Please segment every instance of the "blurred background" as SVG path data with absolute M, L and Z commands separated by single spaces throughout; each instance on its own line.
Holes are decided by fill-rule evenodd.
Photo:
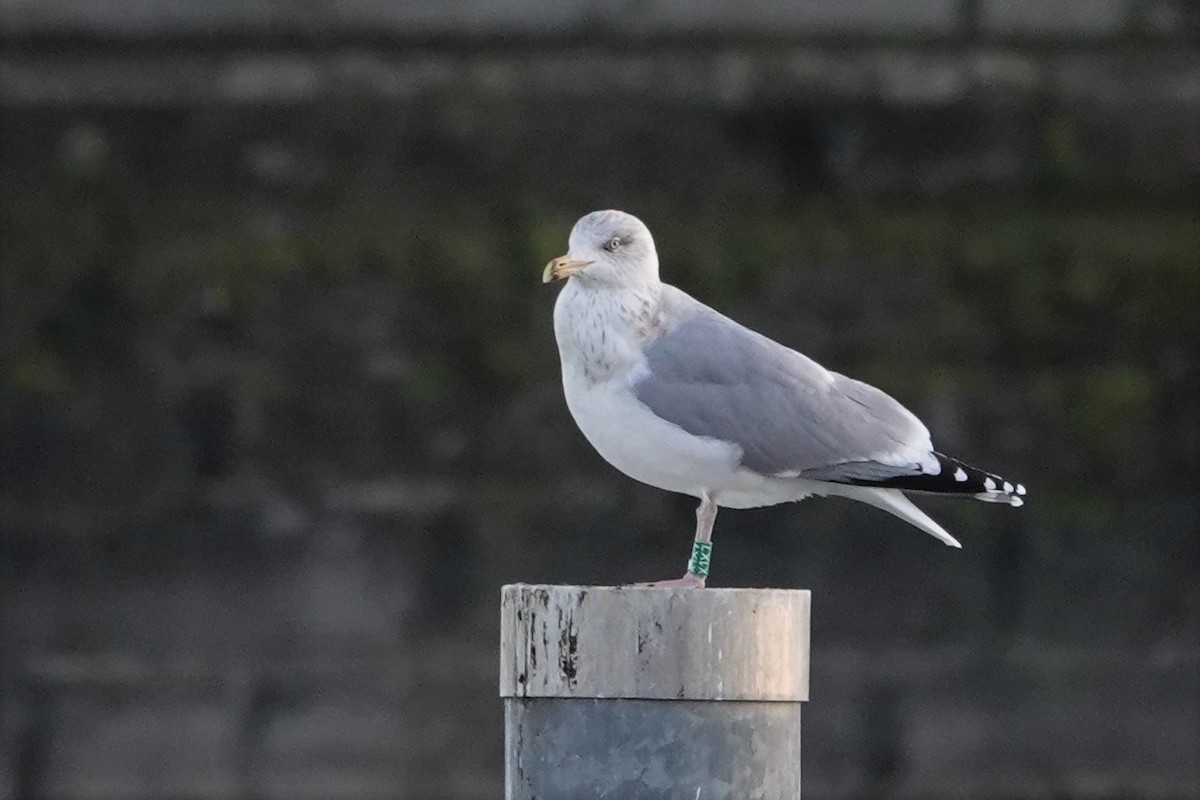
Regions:
M 957 0 L 804 2 L 665 0 L 0 0 L 0 798 L 404 798 L 470 800 L 501 797 L 503 741 L 497 675 L 498 589 L 504 582 L 616 583 L 676 576 L 688 556 L 695 502 L 633 483 L 602 462 L 575 429 L 562 399 L 550 317 L 556 291 L 539 280 L 578 215 L 615 206 L 642 216 L 656 235 L 665 277 L 710 304 L 836 369 L 884 387 L 927 421 L 940 448 L 1030 487 L 1022 510 L 927 498 L 920 503 L 966 545 L 956 552 L 880 511 L 831 499 L 720 515 L 713 585 L 799 587 L 814 590 L 812 702 L 806 707 L 805 794 L 820 798 L 1180 798 L 1200 796 L 1200 9 L 1197 0 Z

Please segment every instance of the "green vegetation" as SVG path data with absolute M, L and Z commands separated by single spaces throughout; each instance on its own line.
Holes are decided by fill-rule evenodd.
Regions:
M 516 171 L 520 146 L 472 151 L 469 137 L 447 135 L 428 163 L 406 163 L 378 130 L 346 145 L 351 155 L 334 160 L 318 134 L 307 130 L 299 143 L 273 145 L 299 160 L 291 173 L 265 174 L 237 161 L 249 145 L 233 143 L 224 174 L 182 155 L 183 173 L 165 182 L 137 160 L 136 140 L 119 142 L 100 168 L 72 171 L 59 160 L 29 168 L 9 167 L 0 194 L 10 228 L 0 255 L 2 378 L 7 393 L 66 403 L 117 390 L 159 393 L 180 380 L 220 380 L 265 414 L 290 455 L 353 472 L 390 468 L 460 470 L 463 453 L 480 469 L 519 460 L 534 474 L 561 469 L 553 448 L 528 464 L 528 437 L 517 431 L 555 403 L 556 364 L 548 324 L 553 291 L 539 286 L 540 266 L 563 249 L 570 223 L 591 205 L 622 204 L 646 218 L 656 232 L 667 278 L 839 369 L 878 383 L 921 411 L 949 402 L 969 439 L 1018 461 L 1043 464 L 1062 494 L 1082 501 L 1187 481 L 1186 473 L 1165 468 L 1196 457 L 1197 344 L 1200 340 L 1200 228 L 1192 211 L 1169 198 L 1089 199 L 1062 193 L 982 191 L 956 196 L 853 199 L 769 191 L 756 198 L 735 178 L 709 187 L 704 204 L 672 203 L 670 185 L 637 194 L 630 176 L 610 175 L 599 202 L 575 196 L 587 170 L 561 153 L 530 156 L 539 168 Z M 389 172 L 371 177 L 369 165 L 391 158 Z

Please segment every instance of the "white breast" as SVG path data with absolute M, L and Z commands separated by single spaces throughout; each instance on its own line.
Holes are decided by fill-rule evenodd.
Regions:
M 582 433 L 605 460 L 630 477 L 656 487 L 699 497 L 704 492 L 726 484 L 737 469 L 740 452 L 733 444 L 693 436 L 677 426 L 659 418 L 637 400 L 623 380 L 589 382 L 579 370 L 563 365 L 563 385 L 568 407 Z
M 657 488 L 692 495 L 713 494 L 721 505 L 742 507 L 764 505 L 801 498 L 805 493 L 794 481 L 784 482 L 760 476 L 740 468 L 741 449 L 732 443 L 695 436 L 657 416 L 634 396 L 632 386 L 647 367 L 641 351 L 641 334 L 621 313 L 634 303 L 633 299 L 582 290 L 571 281 L 560 294 L 555 310 L 555 329 L 560 351 L 564 394 L 570 411 L 582 433 L 603 458 L 626 475 Z

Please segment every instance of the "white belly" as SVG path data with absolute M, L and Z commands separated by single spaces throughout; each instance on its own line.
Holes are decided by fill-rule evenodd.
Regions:
M 762 476 L 740 467 L 741 449 L 733 443 L 693 435 L 659 417 L 634 397 L 632 379 L 646 368 L 640 347 L 642 338 L 636 323 L 643 319 L 629 309 L 642 309 L 638 296 L 619 296 L 606 290 L 588 294 L 572 279 L 559 295 L 555 308 L 555 331 L 560 350 L 564 392 L 568 407 L 582 433 L 606 461 L 632 478 L 658 488 L 699 497 L 708 495 L 721 506 L 741 508 L 776 504 L 823 492 L 819 483 Z
M 728 442 L 695 436 L 657 416 L 637 400 L 621 379 L 592 383 L 567 368 L 563 375 L 564 392 L 569 409 L 582 433 L 606 461 L 628 476 L 652 486 L 697 497 L 709 493 L 719 505 L 730 507 L 754 507 L 801 499 L 813 490 L 804 482 L 763 477 L 739 467 L 741 449 Z

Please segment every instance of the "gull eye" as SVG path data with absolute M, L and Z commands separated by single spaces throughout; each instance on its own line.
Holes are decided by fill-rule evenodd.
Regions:
M 609 252 L 615 252 L 623 243 L 620 237 L 612 237 L 607 243 L 603 245 L 603 249 Z

